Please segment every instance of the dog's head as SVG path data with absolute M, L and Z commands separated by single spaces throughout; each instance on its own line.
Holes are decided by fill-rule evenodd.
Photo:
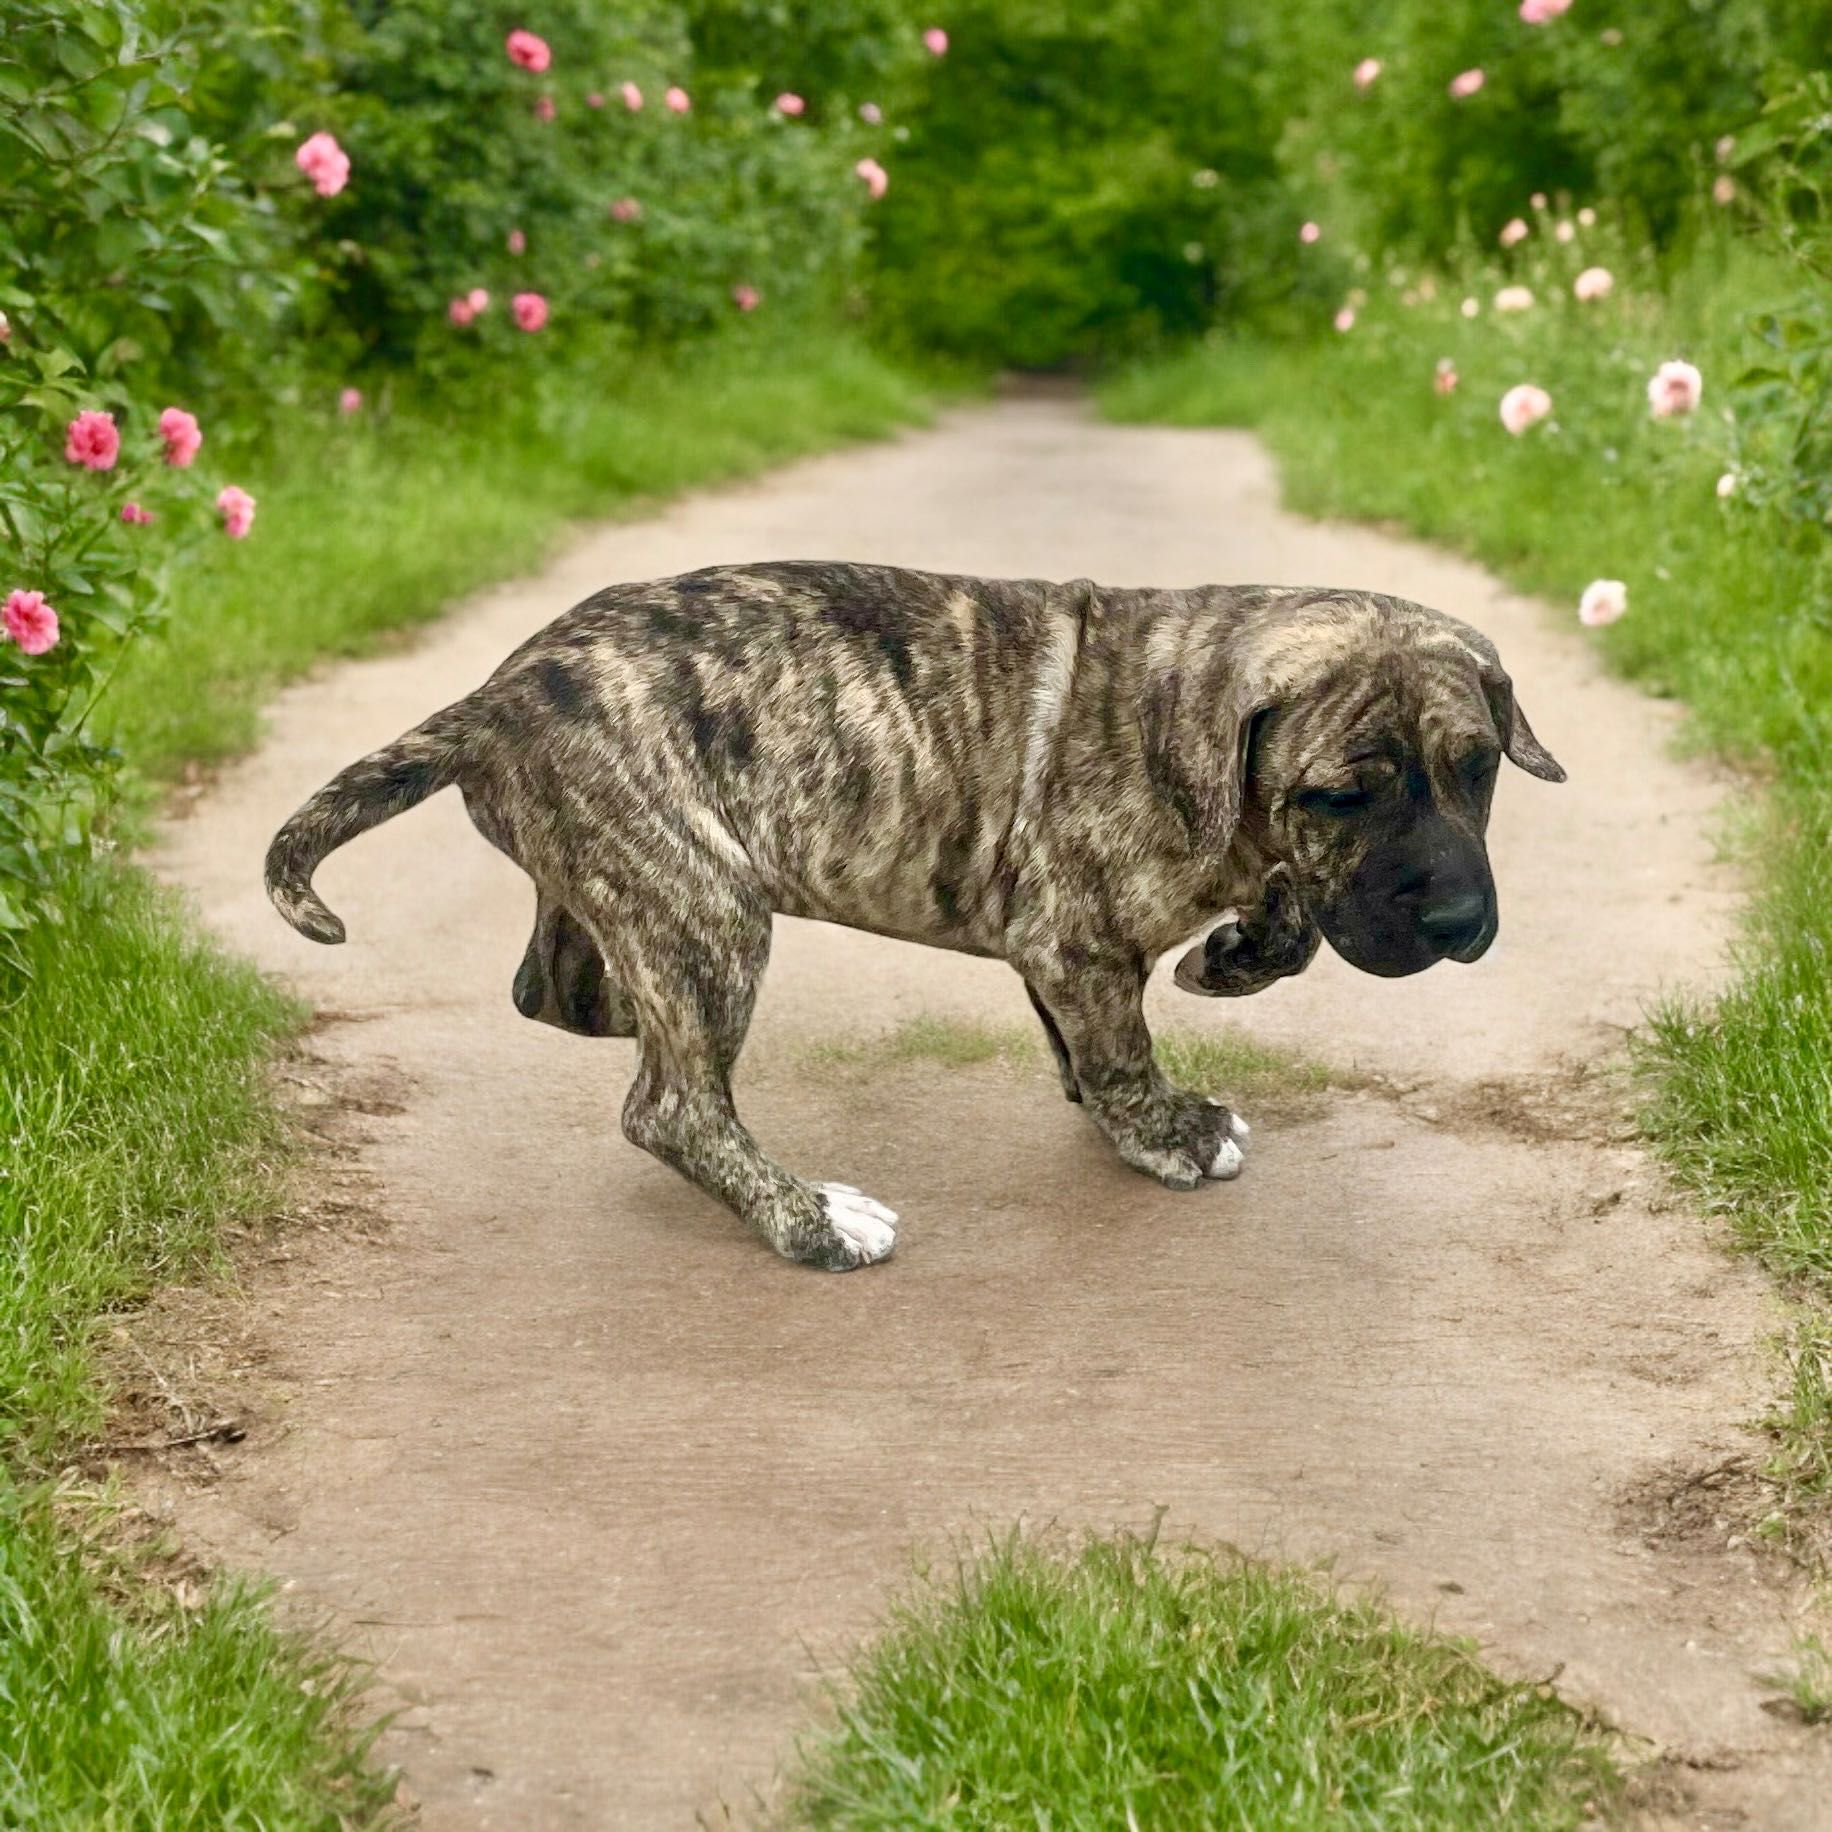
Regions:
M 1484 954 L 1496 933 L 1498 905 L 1484 837 L 1501 758 L 1544 780 L 1563 781 L 1565 772 L 1534 737 L 1492 643 L 1469 626 L 1407 602 L 1360 593 L 1254 593 L 1245 612 L 1219 619 L 1204 644 L 1184 647 L 1179 665 L 1154 672 L 1141 721 L 1154 782 L 1188 824 L 1195 845 L 1224 849 L 1241 833 L 1266 857 L 1288 863 L 1301 899 L 1327 940 L 1351 965 L 1383 977 L 1415 973 L 1445 958 L 1471 962 Z

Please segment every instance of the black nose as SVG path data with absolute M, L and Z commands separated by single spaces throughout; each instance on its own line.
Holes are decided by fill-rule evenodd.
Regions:
M 1483 935 L 1487 922 L 1487 903 L 1480 891 L 1469 891 L 1427 900 L 1418 910 L 1416 919 L 1419 930 L 1436 948 L 1447 954 L 1454 954 L 1473 945 Z

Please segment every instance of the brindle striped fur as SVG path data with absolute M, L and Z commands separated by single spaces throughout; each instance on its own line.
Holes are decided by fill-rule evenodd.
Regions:
M 1308 963 L 1321 932 L 1354 965 L 1391 974 L 1481 952 L 1494 932 L 1494 895 L 1482 840 L 1498 754 L 1547 779 L 1562 776 L 1520 715 L 1492 646 L 1473 629 L 1411 603 L 1359 592 L 1257 587 L 1150 590 L 952 577 L 836 562 L 723 567 L 600 591 L 527 642 L 476 692 L 340 774 L 285 823 L 268 852 L 267 886 L 283 917 L 314 940 L 340 942 L 345 930 L 310 887 L 326 853 L 450 783 L 460 786 L 475 826 L 535 881 L 537 924 L 513 992 L 523 1013 L 587 1034 L 637 1037 L 640 1067 L 623 1112 L 626 1133 L 738 1212 L 787 1257 L 840 1267 L 870 1256 L 834 1222 L 831 1197 L 770 1161 L 737 1119 L 729 1086 L 768 953 L 773 911 L 810 917 L 1009 961 L 1026 980 L 1073 1098 L 1081 1100 L 1127 1162 L 1179 1189 L 1239 1167 L 1231 1114 L 1166 1082 L 1154 1064 L 1140 997 L 1157 956 L 1232 905 L 1242 917 L 1185 959 L 1181 983 L 1211 995 L 1248 992 Z

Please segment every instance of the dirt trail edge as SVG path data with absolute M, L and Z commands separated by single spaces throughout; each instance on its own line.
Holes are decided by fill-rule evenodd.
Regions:
M 1410 1614 L 1477 1637 L 1503 1671 L 1545 1678 L 1671 1756 L 1685 1824 L 1826 1825 L 1828 1745 L 1763 1708 L 1793 1628 L 1789 1587 L 1713 1515 L 1707 1473 L 1756 1448 L 1740 1424 L 1764 1408 L 1772 1306 L 1758 1277 L 1718 1254 L 1624 1135 L 1607 1069 L 1650 994 L 1720 974 L 1736 896 L 1709 839 L 1723 784 L 1667 755 L 1676 713 L 1602 676 L 1575 633 L 1461 560 L 1367 530 L 1310 524 L 1280 511 L 1271 464 L 1244 434 L 1106 427 L 1073 400 L 1016 398 L 587 537 L 545 575 L 476 599 L 409 651 L 336 669 L 280 698 L 268 744 L 167 829 L 160 860 L 221 934 L 334 1016 L 313 1038 L 346 1151 L 321 1172 L 334 1195 L 359 1174 L 377 1228 L 296 1230 L 251 1278 L 238 1360 L 260 1364 L 261 1423 L 197 1485 L 169 1472 L 161 1500 L 196 1544 L 280 1578 L 380 1669 L 384 1698 L 407 1707 L 386 1741 L 432 1827 L 664 1827 L 755 1805 L 806 1708 L 809 1685 L 872 1622 L 918 1547 L 1009 1519 L 1140 1526 L 1162 1505 L 1168 1529 L 1381 1580 Z M 275 824 L 334 770 L 477 684 L 522 637 L 601 584 L 715 563 L 790 556 L 1147 585 L 1237 581 L 1349 584 L 1407 595 L 1473 620 L 1496 638 L 1536 729 L 1571 772 L 1562 789 L 1505 773 L 1493 828 L 1502 938 L 1483 963 L 1382 983 L 1324 957 L 1303 980 L 1225 1007 L 1153 982 L 1157 1025 L 1245 1030 L 1383 1079 L 1259 1121 L 1242 1181 L 1174 1195 L 1123 1169 L 1052 1076 L 910 1065 L 810 1073 L 810 1046 L 872 1037 L 918 1012 L 1030 1027 L 1023 987 L 1003 966 L 784 920 L 738 1089 L 746 1121 L 792 1168 L 864 1187 L 902 1214 L 895 1260 L 844 1278 L 787 1266 L 617 1131 L 634 1046 L 574 1039 L 519 1019 L 509 1001 L 533 894 L 445 796 L 338 854 L 319 879 L 352 939 L 334 951 L 301 941 L 264 904 L 258 867 Z

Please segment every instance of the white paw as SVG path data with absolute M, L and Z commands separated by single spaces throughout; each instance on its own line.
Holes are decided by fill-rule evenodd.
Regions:
M 1244 1156 L 1239 1145 L 1231 1139 L 1222 1142 L 1213 1158 L 1205 1170 L 1205 1176 L 1213 1180 L 1231 1180 L 1239 1176 L 1244 1166 Z
M 832 1229 L 847 1251 L 845 1270 L 887 1259 L 894 1249 L 897 1217 L 894 1212 L 851 1186 L 826 1182 L 818 1187 Z

